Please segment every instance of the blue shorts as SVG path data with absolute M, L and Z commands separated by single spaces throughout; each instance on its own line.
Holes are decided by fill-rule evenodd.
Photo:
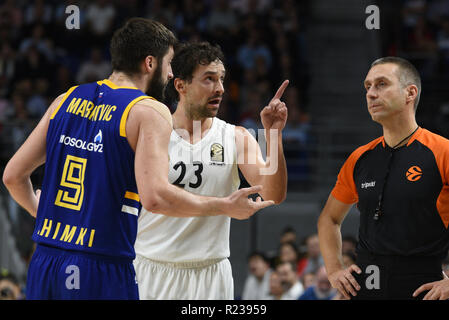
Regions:
M 81 252 L 70 251 L 38 244 L 29 266 L 26 287 L 26 298 L 33 300 L 62 299 L 79 299 L 84 300 L 117 299 L 138 300 L 139 298 L 134 268 L 131 260 L 104 256 Z

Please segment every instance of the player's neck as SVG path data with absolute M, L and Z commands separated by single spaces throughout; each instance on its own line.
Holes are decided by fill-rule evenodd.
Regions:
M 147 90 L 146 85 L 147 81 L 141 77 L 135 77 L 129 76 L 122 72 L 116 71 L 114 71 L 110 76 L 108 79 L 116 85 L 120 87 L 135 87 L 144 92 Z
M 176 131 L 188 132 L 190 143 L 195 144 L 205 136 L 211 127 L 213 122 L 213 118 L 208 118 L 194 119 L 188 116 L 181 106 L 179 104 L 172 116 L 173 122 L 173 129 Z M 187 140 L 187 137 L 184 137 L 184 134 L 180 134 L 183 138 Z

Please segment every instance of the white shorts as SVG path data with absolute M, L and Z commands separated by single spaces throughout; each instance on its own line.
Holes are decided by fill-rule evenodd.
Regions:
M 228 259 L 218 259 L 195 262 L 187 262 L 175 263 L 155 261 L 137 255 L 134 264 L 138 285 L 140 300 L 234 300 L 234 286 L 231 265 Z

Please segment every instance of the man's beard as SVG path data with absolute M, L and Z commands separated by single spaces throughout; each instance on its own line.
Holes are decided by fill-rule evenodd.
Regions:
M 217 116 L 218 110 L 211 110 L 208 106 L 208 102 L 203 103 L 205 104 L 189 103 L 188 102 L 188 106 L 186 109 L 187 114 L 188 118 L 195 120 L 200 120 L 208 118 L 212 118 Z M 218 96 L 216 97 L 214 96 L 213 98 L 218 98 Z M 211 100 L 210 98 L 208 101 Z
M 146 94 L 152 97 L 161 102 L 164 102 L 165 98 L 165 90 L 167 85 L 167 81 L 164 81 L 164 79 L 162 79 L 162 68 L 159 66 L 157 66 L 151 79 L 148 83 L 148 88 L 146 92 Z

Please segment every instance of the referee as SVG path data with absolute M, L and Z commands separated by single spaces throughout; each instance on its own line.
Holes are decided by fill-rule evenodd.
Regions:
M 384 135 L 355 150 L 345 162 L 338 176 L 337 181 L 318 220 L 320 246 L 331 284 L 348 299 L 449 299 L 449 279 L 444 279 L 441 267 L 449 248 L 449 140 L 418 126 L 415 116 L 421 90 L 420 76 L 414 66 L 406 60 L 396 57 L 384 57 L 373 62 L 364 82 L 368 110 L 373 120 L 382 125 Z M 356 263 L 347 268 L 343 267 L 341 249 L 341 224 L 350 208 L 355 202 L 360 212 L 359 238 Z

